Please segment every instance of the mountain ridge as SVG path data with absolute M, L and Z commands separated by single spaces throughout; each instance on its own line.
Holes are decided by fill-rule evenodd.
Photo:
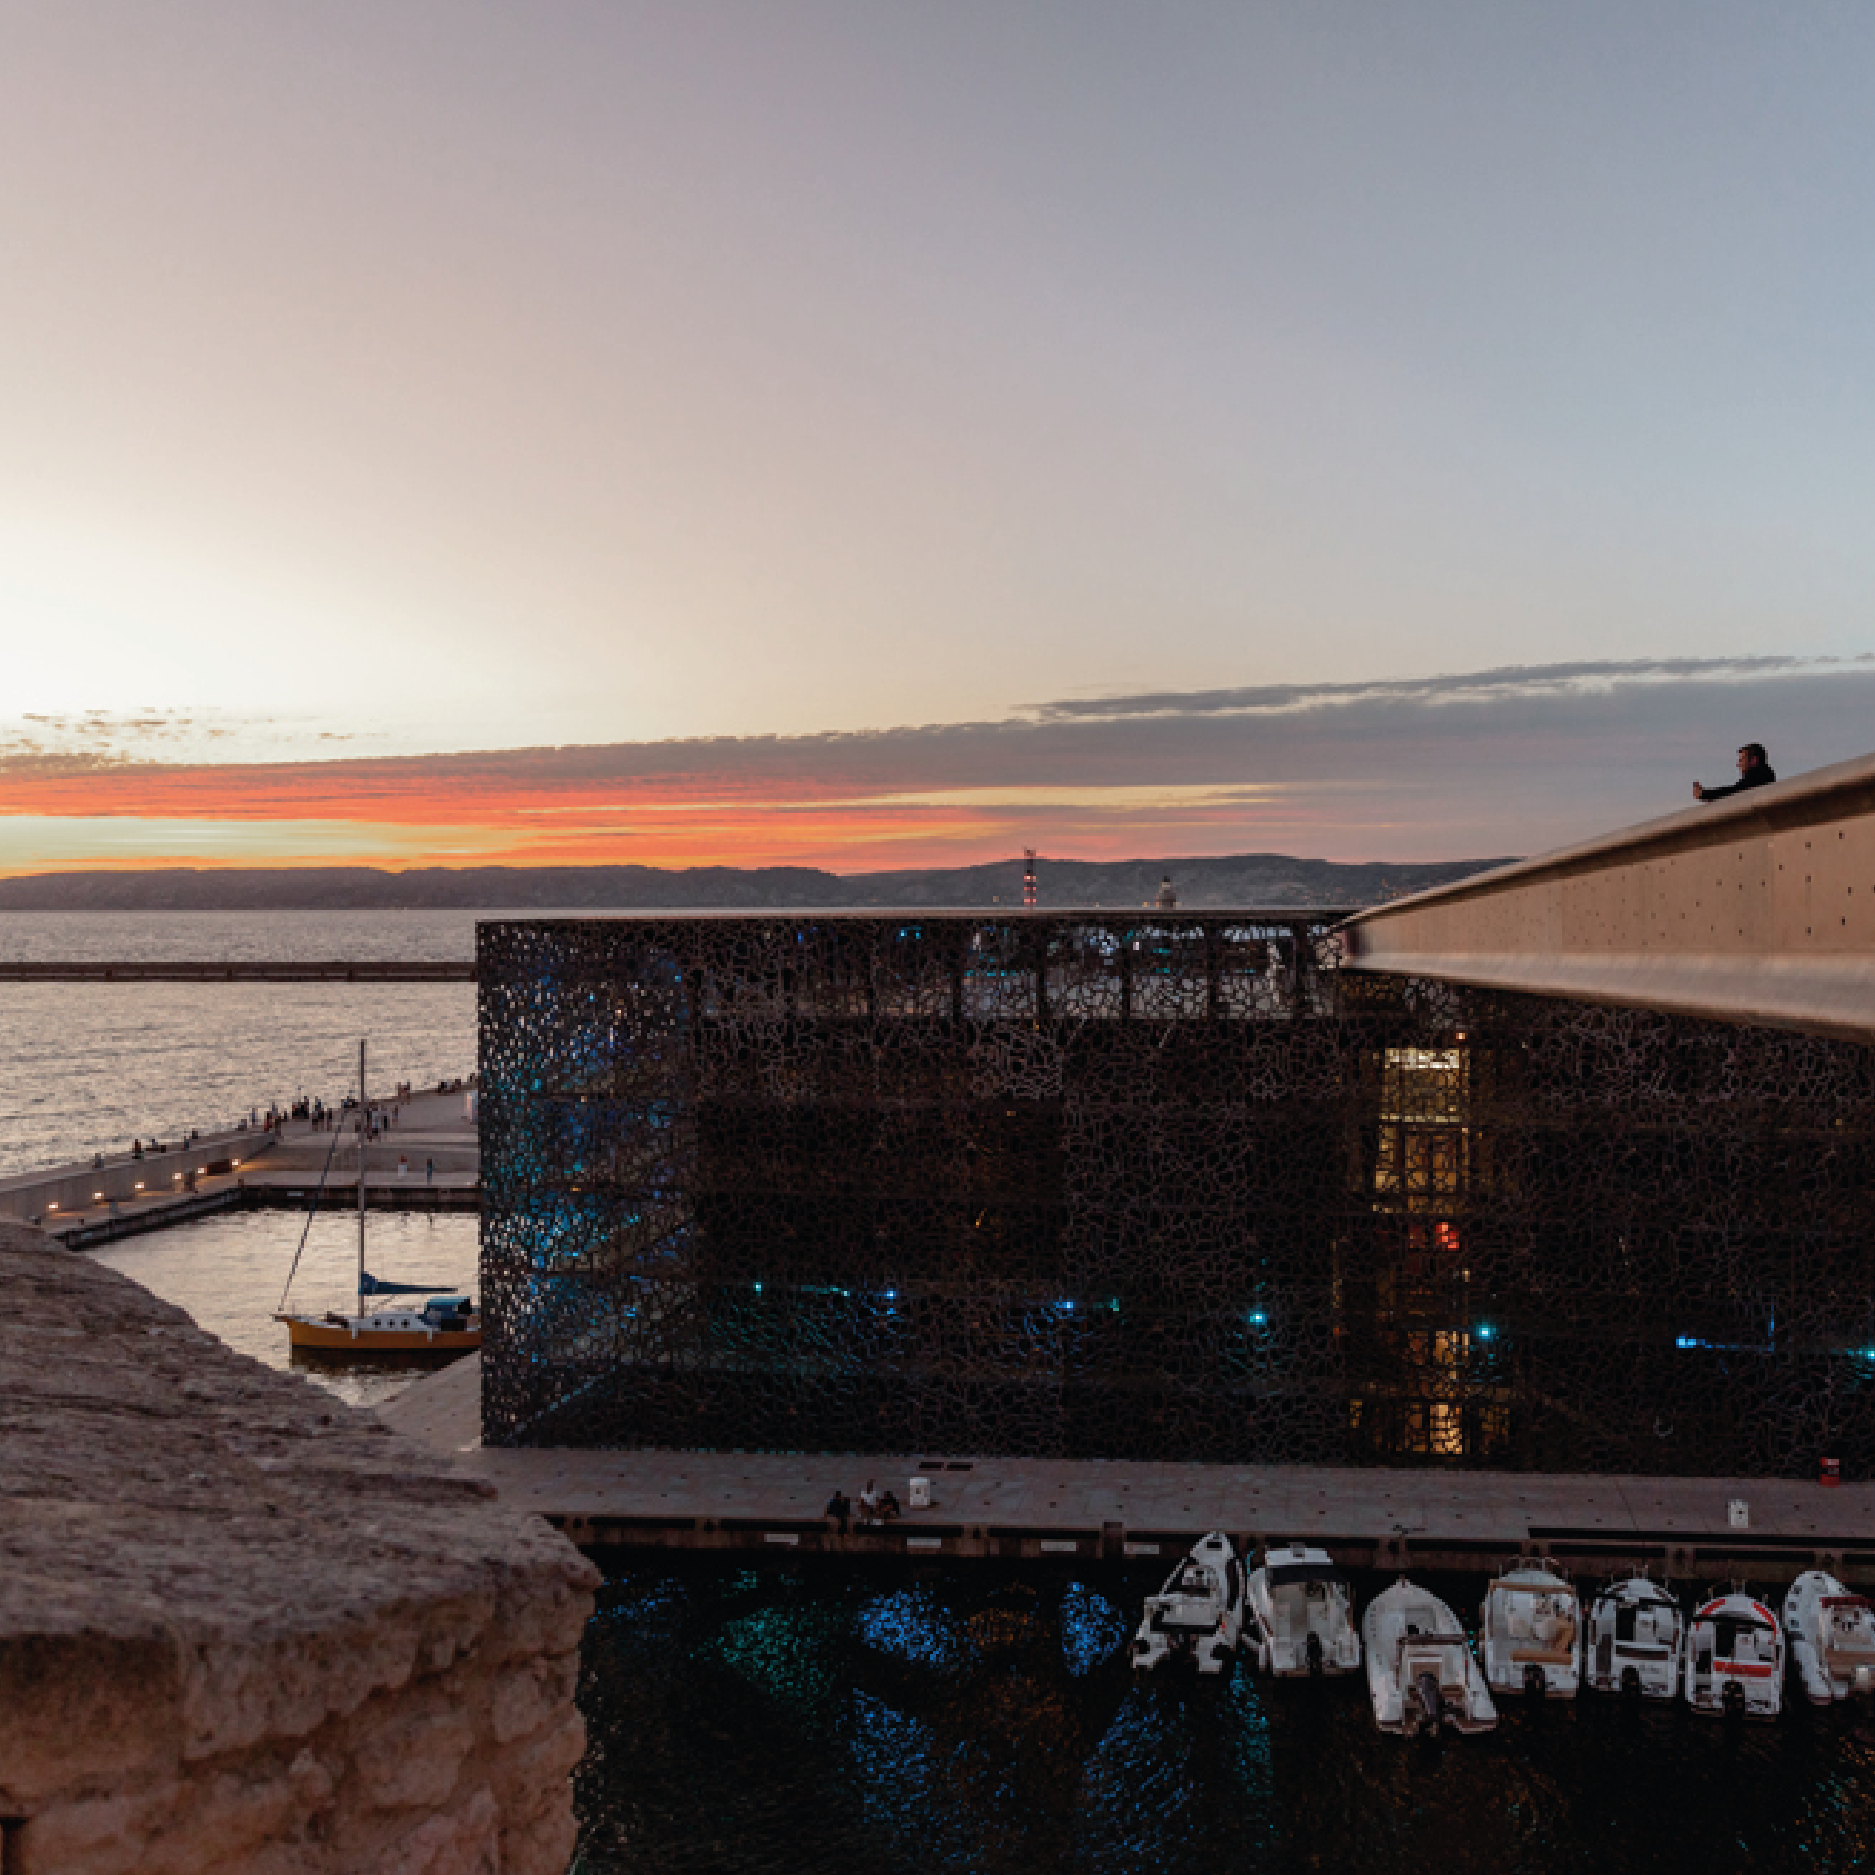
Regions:
M 917 868 L 842 875 L 807 867 L 661 869 L 645 866 L 423 868 L 400 871 L 361 867 L 54 872 L 0 879 L 0 911 L 574 910 L 830 909 L 902 908 L 987 909 L 1022 903 L 1023 861 L 1013 858 L 960 868 Z M 1042 859 L 1038 866 L 1041 906 L 1125 910 L 1151 902 L 1162 877 L 1171 876 L 1184 909 L 1358 907 L 1459 879 L 1509 862 L 1503 858 L 1443 862 L 1343 863 L 1274 853 L 1095 861 Z

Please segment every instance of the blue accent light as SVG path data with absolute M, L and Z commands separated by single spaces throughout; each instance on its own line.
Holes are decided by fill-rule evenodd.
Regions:
M 1252 1313 L 1249 1318 L 1250 1322 L 1254 1325 L 1261 1326 L 1266 1325 L 1267 1319 L 1266 1313 L 1260 1310 Z
M 1494 1330 L 1490 1324 L 1478 1324 L 1476 1331 L 1480 1339 L 1488 1341 L 1493 1338 Z

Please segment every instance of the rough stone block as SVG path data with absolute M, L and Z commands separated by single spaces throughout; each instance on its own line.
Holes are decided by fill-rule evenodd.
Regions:
M 585 1736 L 573 1704 L 574 1660 L 597 1573 L 547 1525 L 503 1509 L 482 1484 L 306 1383 L 238 1356 L 136 1285 L 24 1228 L 0 1225 L 0 1814 L 25 1817 L 22 1875 L 562 1875 L 574 1842 L 570 1778 Z

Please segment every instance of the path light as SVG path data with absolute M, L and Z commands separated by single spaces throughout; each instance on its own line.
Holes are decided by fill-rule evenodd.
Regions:
M 101 1192 L 94 1192 L 93 1197 L 93 1201 L 102 1201 L 104 1194 Z
M 136 1181 L 134 1188 L 138 1192 L 145 1190 L 144 1181 Z
M 47 1208 L 49 1212 L 59 1210 L 59 1205 L 55 1202 L 53 1203 L 49 1203 Z

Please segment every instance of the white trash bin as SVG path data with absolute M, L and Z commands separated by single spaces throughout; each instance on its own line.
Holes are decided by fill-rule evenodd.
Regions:
M 913 1509 L 925 1509 L 931 1506 L 931 1480 L 924 1476 L 915 1476 L 909 1480 L 909 1507 Z

